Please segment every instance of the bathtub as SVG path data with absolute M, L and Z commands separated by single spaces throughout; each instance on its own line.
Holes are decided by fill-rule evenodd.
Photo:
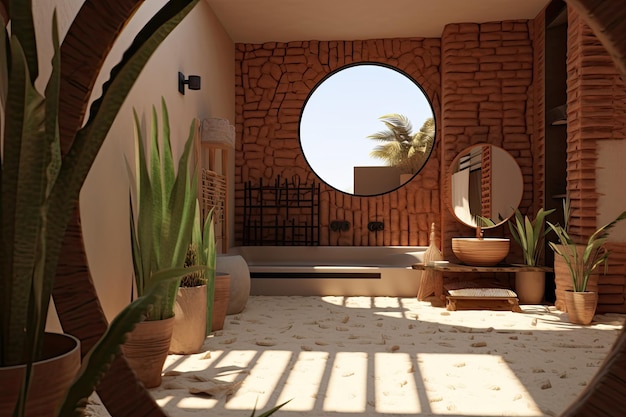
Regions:
M 240 255 L 246 260 L 250 271 L 252 295 L 289 295 L 318 296 L 331 295 L 354 296 L 389 296 L 412 297 L 416 296 L 420 282 L 421 271 L 412 269 L 411 265 L 422 262 L 426 247 L 416 246 L 369 246 L 365 247 L 345 246 L 242 246 L 233 248 L 228 253 Z

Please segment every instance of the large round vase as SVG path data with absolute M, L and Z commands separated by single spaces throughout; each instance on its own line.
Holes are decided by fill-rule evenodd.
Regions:
M 169 352 L 176 354 L 191 354 L 199 352 L 205 340 L 207 315 L 206 311 L 207 307 L 207 285 L 203 285 L 192 287 L 179 287 L 174 308 L 174 323 Z
M 216 269 L 230 275 L 230 286 L 229 301 L 227 311 L 227 315 L 237 314 L 243 311 L 247 303 L 250 294 L 251 282 L 249 267 L 245 259 L 240 255 L 218 255 L 216 258 Z
M 33 364 L 30 390 L 27 399 L 25 416 L 29 417 L 42 416 L 53 416 L 55 411 L 61 404 L 70 386 L 80 367 L 81 358 L 80 341 L 71 335 L 52 333 L 45 333 L 44 338 L 43 359 Z M 26 368 L 25 364 L 16 366 L 0 367 L 0 417 L 8 417 L 12 416 Z
M 515 273 L 515 291 L 521 304 L 539 304 L 543 301 L 545 289 L 545 271 L 521 271 Z
M 598 295 L 596 292 L 583 292 L 565 291 L 565 302 L 568 316 L 570 322 L 576 324 L 589 325 L 592 321 L 597 307 Z
M 169 350 L 172 334 L 174 322 L 174 317 L 162 320 L 144 321 L 137 324 L 135 328 L 128 336 L 126 341 L 122 346 L 122 350 L 130 366 L 137 375 L 138 379 L 148 388 L 158 387 L 161 383 L 163 366 Z

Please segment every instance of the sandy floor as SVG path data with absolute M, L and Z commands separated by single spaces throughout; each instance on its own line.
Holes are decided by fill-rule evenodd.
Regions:
M 171 417 L 204 416 L 249 416 L 254 406 L 263 411 L 291 399 L 276 416 L 296 416 L 417 415 L 428 416 L 557 416 L 572 402 L 596 372 L 621 329 L 624 315 L 597 315 L 592 326 L 584 327 L 567 323 L 567 315 L 547 306 L 522 306 L 523 314 L 504 311 L 448 311 L 414 299 L 383 297 L 251 297 L 242 314 L 227 316 L 224 329 L 207 338 L 203 353 L 187 356 L 169 355 L 165 367 L 162 385 L 150 392 Z M 92 416 L 107 416 L 106 411 L 95 403 L 88 408 Z

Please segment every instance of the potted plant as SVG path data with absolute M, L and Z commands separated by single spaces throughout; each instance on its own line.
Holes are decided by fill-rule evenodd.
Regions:
M 606 270 L 607 262 L 610 252 L 606 247 L 609 231 L 620 221 L 626 219 L 626 211 L 622 212 L 615 220 L 597 229 L 587 240 L 585 244 L 576 244 L 574 240 L 570 235 L 567 228 L 570 211 L 569 206 L 569 199 L 564 201 L 565 217 L 564 226 L 548 222 L 549 227 L 554 231 L 560 243 L 548 242 L 555 253 L 555 276 L 558 270 L 556 263 L 558 259 L 565 263 L 570 280 L 569 285 L 565 284 L 568 280 L 556 277 L 557 285 L 557 299 L 560 291 L 564 296 L 564 305 L 571 322 L 586 325 L 591 323 L 597 306 L 598 292 L 590 290 L 590 280 L 596 270 L 604 264 Z M 593 286 L 597 288 L 597 283 Z
M 174 322 L 170 344 L 169 353 L 186 355 L 199 352 L 205 339 L 207 316 L 207 280 L 205 276 L 205 271 L 196 271 L 183 276 L 178 289 L 174 306 Z M 190 243 L 183 267 L 188 268 L 195 265 L 199 265 L 198 258 L 198 248 Z
M 220 330 L 223 328 L 229 300 L 230 288 L 230 274 L 222 272 L 216 272 L 217 254 L 217 249 L 215 233 L 214 214 L 213 207 L 209 212 L 204 222 L 204 225 L 201 232 L 200 223 L 201 225 L 199 202 L 196 207 L 196 218 L 192 235 L 192 243 L 200 249 L 198 253 L 198 264 L 206 266 L 207 296 L 207 303 L 205 336 L 207 336 L 213 331 Z
M 523 264 L 529 267 L 537 267 L 543 247 L 545 237 L 549 230 L 544 228 L 544 218 L 556 210 L 552 209 L 546 210 L 540 207 L 533 221 L 527 216 L 522 216 L 521 212 L 516 207 L 515 212 L 515 222 L 508 221 L 509 228 L 514 240 L 518 243 L 522 250 L 523 258 Z M 543 301 L 545 286 L 545 271 L 540 268 L 533 269 L 527 268 L 530 270 L 518 271 L 515 275 L 515 289 L 521 303 L 528 304 L 538 304 Z
M 158 119 L 154 105 L 152 111 L 151 147 L 150 154 L 146 154 L 138 114 L 134 111 L 136 137 L 135 168 L 135 182 L 131 189 L 131 205 L 130 209 L 132 257 L 137 295 L 142 296 L 154 286 L 153 276 L 155 272 L 164 269 L 183 267 L 188 246 L 191 241 L 195 207 L 197 203 L 197 189 L 196 176 L 191 170 L 190 157 L 196 129 L 195 120 L 191 123 L 188 137 L 175 170 L 170 139 L 169 118 L 164 98 L 162 101 L 162 136 L 159 144 Z M 174 321 L 174 306 L 180 280 L 169 283 L 164 296 L 154 306 L 145 320 L 137 325 L 122 348 L 131 366 L 148 389 L 160 385 L 162 368 L 170 347 Z
M 102 338 L 83 359 L 80 369 L 41 374 L 36 363 L 44 356 L 47 348 L 45 327 L 52 288 L 66 228 L 78 199 L 80 190 L 98 151 L 131 87 L 153 52 L 199 0 L 170 1 L 155 18 L 151 19 L 130 47 L 103 87 L 102 96 L 95 101 L 89 118 L 73 138 L 70 148 L 62 157 L 58 125 L 61 58 L 56 16 L 52 18 L 53 31 L 51 39 L 54 49 L 51 73 L 43 94 L 34 86 L 39 72 L 38 58 L 31 1 L 13 2 L 9 8 L 11 35 L 5 30 L 0 31 L 0 96 L 3 112 L 2 161 L 0 165 L 0 298 L 0 373 L 18 368 L 21 372 L 10 382 L 3 380 L 0 407 L 16 415 L 46 415 L 67 414 L 82 407 L 116 355 L 125 335 L 161 295 L 163 280 L 180 271 L 166 271 L 155 274 L 155 286 L 118 315 Z M 52 386 L 61 398 L 51 399 L 41 392 L 43 385 Z M 60 373 L 70 376 L 64 382 L 56 379 Z M 14 386 L 20 391 L 12 394 L 5 388 Z M 36 395 L 29 395 L 30 389 L 37 390 Z M 68 343 L 76 349 L 76 341 Z
M 201 272 L 193 272 L 184 276 L 181 280 L 174 307 L 174 325 L 170 349 L 170 353 L 181 354 L 197 353 L 201 347 L 206 337 L 211 332 L 211 323 L 214 287 L 216 249 L 212 209 L 205 220 L 204 228 L 201 229 L 200 211 L 198 201 L 196 201 L 192 241 L 189 245 L 185 261 L 185 268 L 201 265 L 205 267 Z

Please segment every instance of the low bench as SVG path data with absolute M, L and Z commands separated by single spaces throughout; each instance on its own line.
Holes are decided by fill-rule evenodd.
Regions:
M 517 295 L 514 291 L 506 289 L 494 288 L 465 288 L 463 289 L 449 290 L 446 297 L 447 301 L 447 310 L 452 311 L 459 309 L 479 309 L 502 310 L 510 310 L 514 312 L 521 312 Z

